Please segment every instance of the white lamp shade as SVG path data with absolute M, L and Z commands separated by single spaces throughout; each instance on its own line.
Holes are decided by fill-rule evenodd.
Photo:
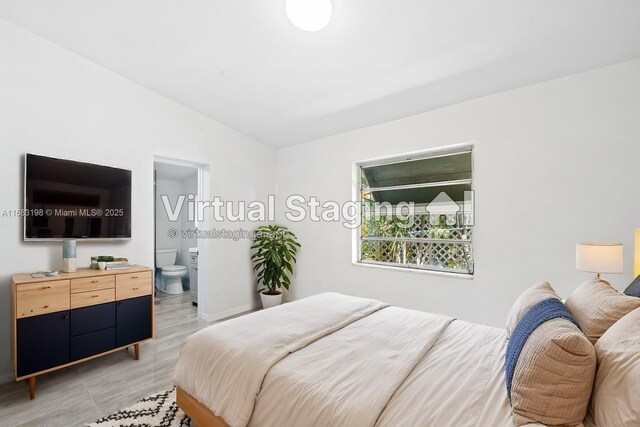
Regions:
M 623 245 L 620 243 L 578 243 L 576 246 L 576 269 L 584 271 L 599 273 L 623 273 Z

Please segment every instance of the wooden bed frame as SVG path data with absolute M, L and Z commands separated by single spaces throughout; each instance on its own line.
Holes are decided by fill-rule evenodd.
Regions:
M 200 427 L 229 427 L 223 418 L 217 416 L 208 408 L 186 392 L 179 387 L 176 387 L 176 402 L 182 411 L 186 414 Z

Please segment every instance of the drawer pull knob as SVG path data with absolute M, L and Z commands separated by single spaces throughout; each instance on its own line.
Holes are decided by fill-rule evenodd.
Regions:
M 138 287 L 134 287 L 133 290 L 139 290 L 139 288 Z
M 43 286 L 42 289 L 45 290 L 47 289 L 51 289 L 51 286 Z
M 91 283 L 94 284 L 92 283 L 97 283 L 100 281 L 96 280 L 92 280 Z
M 91 298 L 97 298 L 100 296 L 98 295 L 92 295 Z
M 49 308 L 49 305 L 45 305 L 44 304 L 43 309 L 45 309 Z
M 138 279 L 138 276 L 131 276 L 131 279 Z

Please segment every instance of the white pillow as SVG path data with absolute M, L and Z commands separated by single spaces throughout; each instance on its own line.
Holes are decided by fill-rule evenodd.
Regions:
M 640 298 L 628 296 L 616 290 L 605 279 L 595 278 L 580 285 L 565 301 L 566 306 L 576 320 L 591 343 L 595 344 L 598 340 L 611 326 L 628 313 L 640 307 Z
M 591 413 L 595 420 L 597 426 L 634 427 L 640 426 L 640 406 L 639 402 L 640 394 L 640 309 L 636 309 L 622 318 L 607 330 L 597 342 L 595 346 L 598 364 L 590 408 Z

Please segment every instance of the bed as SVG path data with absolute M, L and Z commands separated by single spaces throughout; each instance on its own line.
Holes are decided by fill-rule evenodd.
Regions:
M 444 316 L 389 306 L 378 301 L 329 293 L 325 293 L 227 321 L 201 330 L 188 339 L 178 361 L 174 377 L 177 388 L 177 404 L 200 426 L 252 426 L 347 426 L 352 427 L 433 426 L 445 427 L 480 426 L 513 427 L 512 410 L 505 390 L 504 357 L 507 341 L 505 330 L 471 323 Z

